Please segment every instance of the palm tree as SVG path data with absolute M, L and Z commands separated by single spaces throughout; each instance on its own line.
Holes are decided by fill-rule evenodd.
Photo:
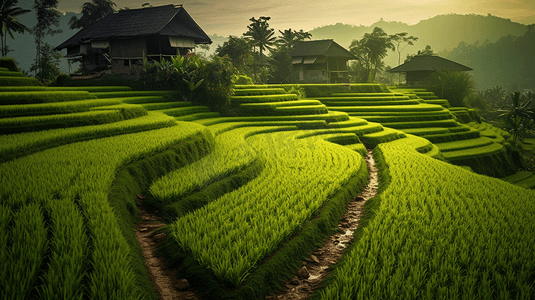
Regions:
M 14 37 L 13 32 L 22 33 L 29 31 L 28 27 L 18 21 L 17 16 L 30 12 L 30 10 L 23 9 L 15 6 L 18 2 L 18 0 L 0 0 L 0 21 L 2 27 L 0 31 L 0 39 L 2 56 L 6 56 L 8 52 L 7 43 L 7 34 L 13 39 Z
M 273 45 L 275 44 L 276 38 L 274 35 L 274 29 L 270 28 L 268 22 L 271 18 L 262 16 L 258 19 L 252 18 L 250 20 L 252 23 L 247 27 L 248 31 L 244 34 L 245 38 L 249 39 L 254 47 L 258 47 L 259 55 L 261 62 L 263 59 L 263 50 L 271 50 Z M 256 77 L 256 61 L 255 63 L 255 69 L 254 67 L 255 79 Z
M 507 108 L 498 111 L 504 112 L 498 117 L 504 119 L 506 129 L 512 134 L 513 138 L 513 145 L 516 145 L 516 141 L 519 140 L 523 143 L 524 137 L 526 132 L 533 129 L 533 120 L 534 112 L 530 109 L 531 99 L 531 94 L 527 97 L 521 96 L 520 92 L 516 92 L 511 94 L 512 104 L 509 104 Z
M 312 36 L 312 34 L 305 32 L 301 29 L 299 32 L 294 30 L 292 32 L 291 28 L 283 31 L 278 30 L 281 35 L 276 41 L 277 44 L 281 47 L 286 47 L 287 49 L 291 49 L 297 42 L 302 41 L 306 39 L 310 39 Z
M 93 0 L 90 2 L 85 2 L 82 6 L 82 15 L 79 20 L 76 16 L 71 17 L 71 20 L 69 21 L 70 29 L 75 29 L 82 28 L 88 25 L 101 19 L 115 11 L 113 7 L 117 5 L 110 0 Z M 144 3 L 143 6 L 144 7 L 151 4 L 148 3 Z

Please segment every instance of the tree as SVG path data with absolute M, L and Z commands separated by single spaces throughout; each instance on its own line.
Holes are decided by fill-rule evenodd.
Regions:
M 366 33 L 361 40 L 353 40 L 350 46 L 350 52 L 357 56 L 360 62 L 360 64 L 368 74 L 363 77 L 366 77 L 366 81 L 374 81 L 377 71 L 381 69 L 383 65 L 383 59 L 387 54 L 387 50 L 390 49 L 394 50 L 395 46 L 391 41 L 391 37 L 387 35 L 385 31 L 379 27 L 375 27 L 372 33 Z
M 498 111 L 504 112 L 499 117 L 504 119 L 505 129 L 513 135 L 513 145 L 516 145 L 517 140 L 524 142 L 525 133 L 533 129 L 534 120 L 534 113 L 530 106 L 532 100 L 532 95 L 531 93 L 526 96 L 522 96 L 519 92 L 513 92 L 510 97 L 512 103 L 505 109 Z
M 425 49 L 423 50 L 418 50 L 417 54 L 408 55 L 410 54 L 408 54 L 404 62 L 409 62 L 413 57 L 418 56 L 430 56 L 434 55 L 434 53 L 430 45 L 426 45 Z
M 252 46 L 258 48 L 259 56 L 258 54 L 260 60 L 263 61 L 264 58 L 263 53 L 266 50 L 271 50 L 276 40 L 274 29 L 270 28 L 268 22 L 272 18 L 262 16 L 258 19 L 253 18 L 250 19 L 251 23 L 248 27 L 248 31 L 243 34 L 245 38 L 251 41 Z M 256 72 L 256 59 L 255 57 L 254 69 L 254 73 L 255 79 L 257 79 Z
M 72 17 L 69 22 L 70 28 L 73 29 L 82 28 L 86 26 L 103 18 L 109 14 L 115 12 L 114 7 L 116 4 L 110 0 L 92 0 L 91 2 L 87 2 L 83 4 L 82 9 L 82 15 L 79 20 L 76 16 Z M 143 6 L 144 7 L 151 4 L 148 3 L 144 3 Z
M 465 106 L 465 98 L 473 92 L 475 85 L 470 74 L 466 72 L 447 70 L 440 70 L 432 74 L 430 84 L 428 89 L 440 97 L 448 100 L 451 106 L 456 107 Z
M 413 42 L 418 40 L 418 38 L 413 36 L 407 36 L 408 34 L 407 32 L 403 32 L 401 33 L 397 33 L 393 35 L 390 36 L 391 41 L 394 46 L 395 49 L 398 53 L 398 66 L 400 65 L 401 53 L 406 47 L 410 45 L 414 45 L 414 43 Z M 398 82 L 402 81 L 401 80 L 401 73 L 398 73 Z
M 47 35 L 53 35 L 62 31 L 61 29 L 54 30 L 50 28 L 53 26 L 59 26 L 59 19 L 61 15 L 57 8 L 58 4 L 58 0 L 35 0 L 33 8 L 37 11 L 37 23 L 32 29 L 34 36 L 35 34 L 36 50 L 36 58 L 34 63 L 32 67 L 37 73 L 41 72 L 41 55 L 43 52 L 42 48 L 42 44 L 43 38 Z
M 29 71 L 35 71 L 36 73 L 35 77 L 40 81 L 45 83 L 49 83 L 55 80 L 57 76 L 61 73 L 59 66 L 59 61 L 63 56 L 57 51 L 48 43 L 44 43 L 40 50 L 41 51 L 39 65 L 32 65 Z
M 273 60 L 273 67 L 271 71 L 270 82 L 277 83 L 281 83 L 286 84 L 295 82 L 294 81 L 292 58 L 289 50 L 286 46 L 282 46 L 277 49 L 272 51 L 271 56 Z
M 290 53 L 291 49 L 299 42 L 312 37 L 311 34 L 302 30 L 298 31 L 292 30 L 291 28 L 283 31 L 279 30 L 280 36 L 276 39 L 277 49 L 271 51 L 271 57 L 273 62 L 270 81 L 277 83 L 293 83 L 294 81 L 292 59 Z
M 232 62 L 233 65 L 242 73 L 247 74 L 250 69 L 250 65 L 252 65 L 252 54 L 250 45 L 246 39 L 234 36 L 229 36 L 227 41 L 225 41 L 222 45 L 218 45 L 215 51 L 216 55 L 221 57 L 228 56 Z
M 14 38 L 13 32 L 22 33 L 26 31 L 31 31 L 28 27 L 18 21 L 17 16 L 30 12 L 30 10 L 23 9 L 15 6 L 18 2 L 18 0 L 0 0 L 0 22 L 1 26 L 0 35 L 0 49 L 2 57 L 6 56 L 8 54 L 7 39 L 8 34 L 13 40 Z
M 407 36 L 408 34 L 407 32 L 403 32 L 401 33 L 397 33 L 391 36 L 390 37 L 391 41 L 394 46 L 395 51 L 399 52 L 398 53 L 398 65 L 400 65 L 401 52 L 408 46 L 410 45 L 414 45 L 414 43 L 413 42 L 418 40 L 418 38 L 413 36 Z
M 498 109 L 502 107 L 505 101 L 507 92 L 500 86 L 496 86 L 494 87 L 486 90 L 482 92 L 481 93 L 482 97 L 486 100 L 487 104 L 491 106 L 494 109 Z
M 278 30 L 281 35 L 277 38 L 276 42 L 279 47 L 286 47 L 287 49 L 291 49 L 297 42 L 302 41 L 306 39 L 311 39 L 312 35 L 312 34 L 303 31 L 303 28 L 299 31 L 291 30 L 291 28 L 283 31 Z
M 1 25 L 0 36 L 0 49 L 2 56 L 6 56 L 9 52 L 7 44 L 7 38 L 8 34 L 13 40 L 14 38 L 13 32 L 22 33 L 26 31 L 31 31 L 28 27 L 18 21 L 17 16 L 30 12 L 30 10 L 26 10 L 15 6 L 18 2 L 18 0 L 0 0 L 0 21 Z

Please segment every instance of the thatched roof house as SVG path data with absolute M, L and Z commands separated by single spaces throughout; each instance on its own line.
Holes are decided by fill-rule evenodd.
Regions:
M 163 6 L 125 10 L 110 14 L 104 18 L 87 26 L 66 41 L 56 47 L 56 51 L 67 48 L 67 58 L 77 58 L 83 62 L 85 74 L 106 70 L 113 74 L 127 74 L 133 72 L 133 67 L 142 63 L 143 58 L 159 60 L 163 57 L 173 56 L 178 54 L 185 55 L 193 49 L 196 44 L 210 44 L 212 41 L 190 16 L 182 6 L 167 5 Z
M 428 55 L 421 55 L 414 57 L 409 61 L 397 67 L 391 69 L 389 72 L 396 73 L 405 72 L 407 76 L 406 78 L 407 84 L 412 86 L 419 85 L 425 85 L 429 80 L 432 73 L 441 70 L 467 71 L 471 71 L 472 69 L 468 67 L 450 60 L 438 56 Z
M 348 82 L 347 61 L 357 59 L 354 55 L 331 39 L 324 40 L 302 41 L 296 44 L 290 52 L 293 66 L 297 69 L 297 82 Z

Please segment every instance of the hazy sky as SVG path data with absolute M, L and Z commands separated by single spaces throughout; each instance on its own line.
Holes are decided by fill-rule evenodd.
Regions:
M 386 21 L 398 21 L 411 25 L 434 16 L 448 13 L 485 15 L 490 14 L 500 17 L 518 21 L 535 15 L 535 0 L 504 0 L 500 1 L 486 0 L 331 0 L 318 1 L 298 0 L 277 0 L 273 1 L 265 0 L 182 0 L 120 0 L 112 0 L 117 4 L 117 8 L 140 8 L 143 3 L 149 3 L 154 6 L 170 4 L 183 4 L 186 10 L 207 34 L 216 34 L 221 36 L 240 35 L 244 33 L 251 17 L 271 16 L 270 26 L 278 30 L 290 28 L 297 30 L 302 29 L 308 31 L 320 26 L 338 23 L 369 26 L 382 18 Z M 80 12 L 82 4 L 90 0 L 59 0 L 59 10 L 63 12 Z M 32 0 L 21 0 L 19 2 L 34 1 Z

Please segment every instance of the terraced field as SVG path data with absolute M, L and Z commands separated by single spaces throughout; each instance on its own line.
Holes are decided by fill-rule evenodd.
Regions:
M 38 86 L 35 81 L 2 70 L 0 74 L 0 185 L 0 285 L 3 299 L 51 299 L 59 295 L 71 299 L 158 299 L 135 234 L 140 219 L 139 207 L 159 215 L 168 225 L 153 233 L 167 236 L 159 248 L 181 278 L 186 278 L 199 299 L 259 299 L 278 290 L 281 282 L 292 277 L 306 258 L 333 233 L 349 202 L 367 184 L 366 147 L 375 147 L 381 174 L 379 195 L 365 205 L 366 216 L 355 236 L 355 241 L 317 297 L 328 299 L 378 299 L 457 298 L 463 294 L 472 299 L 511 298 L 534 298 L 535 259 L 533 255 L 535 228 L 531 219 L 535 212 L 535 192 L 456 167 L 443 161 L 475 160 L 502 155 L 503 134 L 484 124 L 463 124 L 443 103 L 422 91 L 391 91 L 380 85 L 305 85 L 307 100 L 286 92 L 289 86 L 237 86 L 232 102 L 240 116 L 227 117 L 191 102 L 180 101 L 170 92 L 141 92 L 122 87 L 52 88 Z M 532 177 L 519 172 L 508 180 L 522 183 Z

